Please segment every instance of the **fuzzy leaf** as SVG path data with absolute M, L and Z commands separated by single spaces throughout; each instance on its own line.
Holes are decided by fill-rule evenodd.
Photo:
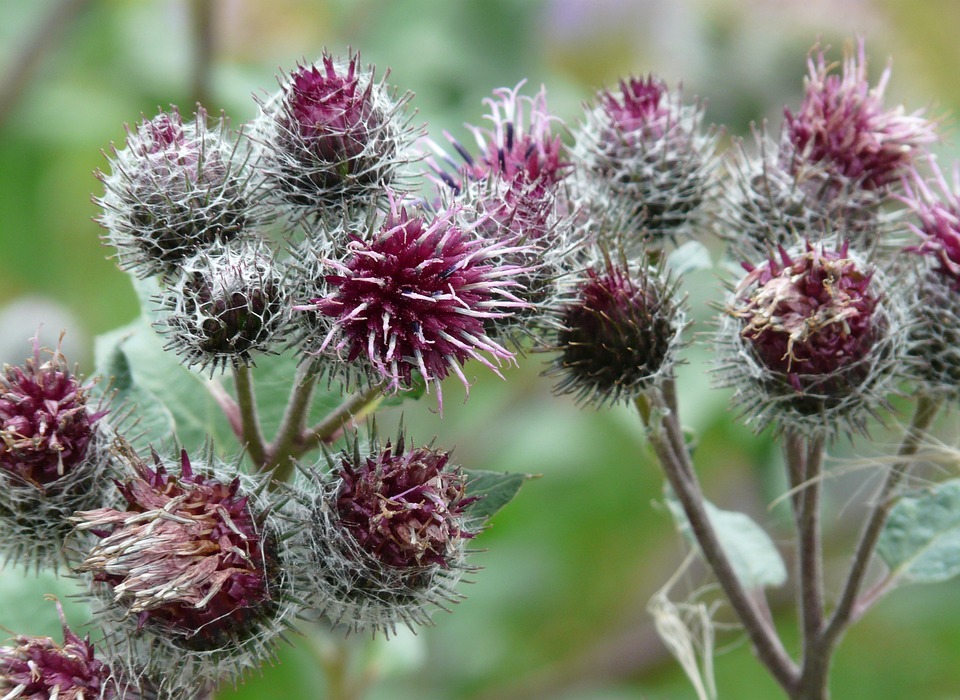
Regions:
M 775 587 L 785 584 L 787 573 L 782 557 L 768 534 L 747 515 L 733 511 L 724 511 L 705 501 L 707 514 L 721 544 L 743 586 L 748 589 L 763 587 Z M 693 546 L 697 546 L 688 521 L 680 503 L 672 493 L 667 495 L 666 502 L 680 532 Z
M 164 341 L 142 316 L 129 325 L 97 337 L 95 344 L 95 359 L 97 370 L 104 378 L 112 378 L 112 385 L 117 391 L 116 400 L 127 404 L 137 422 L 125 435 L 139 450 L 149 444 L 158 445 L 169 442 L 174 436 L 189 452 L 201 449 L 208 439 L 212 439 L 216 448 L 223 453 L 236 452 L 237 443 L 221 410 L 212 393 L 209 379 L 183 367 L 174 354 L 163 350 Z
M 960 478 L 938 484 L 931 488 L 903 496 L 891 510 L 877 545 L 877 552 L 890 568 L 893 576 L 905 583 L 933 583 L 948 580 L 960 574 Z
M 507 473 L 478 470 L 462 470 L 467 480 L 467 496 L 478 497 L 478 500 L 469 505 L 465 510 L 468 516 L 486 521 L 514 498 L 525 481 L 534 477 L 530 475 L 518 473 Z

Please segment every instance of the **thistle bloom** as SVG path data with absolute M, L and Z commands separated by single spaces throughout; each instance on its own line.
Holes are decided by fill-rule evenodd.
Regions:
M 361 455 L 359 441 L 354 441 L 353 450 L 327 456 L 330 475 L 310 472 L 321 493 L 310 505 L 308 519 L 316 565 L 310 568 L 317 573 L 318 609 L 335 623 L 390 632 L 398 622 L 410 625 L 427 623 L 430 608 L 458 598 L 451 589 L 467 569 L 464 561 L 466 541 L 477 534 L 466 512 L 475 499 L 466 495 L 466 477 L 449 464 L 449 454 L 426 447 L 408 447 L 401 432 L 395 444 L 372 441 L 369 453 Z
M 142 122 L 135 131 L 128 134 L 125 148 L 114 150 L 109 174 L 98 173 L 106 192 L 97 202 L 103 209 L 98 221 L 107 229 L 106 240 L 117 249 L 119 266 L 142 278 L 155 275 L 171 276 L 181 262 L 203 250 L 209 250 L 243 237 L 258 218 L 251 206 L 248 176 L 243 173 L 240 154 L 229 140 L 227 122 L 223 119 L 208 127 L 206 114 L 201 108 L 191 123 L 184 123 L 176 109 Z
M 264 246 L 260 244 L 253 244 L 213 254 L 202 254 L 184 263 L 178 281 L 159 296 L 161 311 L 161 330 L 171 338 L 165 349 L 172 349 L 182 356 L 186 366 L 198 365 L 202 369 L 210 367 L 212 372 L 219 368 L 252 364 L 254 355 L 268 351 L 279 340 L 288 317 L 286 289 L 282 274 Z
M 917 217 L 918 223 L 909 225 L 922 241 L 905 249 L 923 255 L 921 271 L 914 286 L 916 322 L 911 326 L 911 335 L 915 342 L 911 351 L 917 361 L 914 365 L 915 372 L 927 390 L 954 398 L 960 393 L 960 193 L 960 164 L 955 164 L 952 188 L 936 163 L 931 160 L 935 190 L 914 170 L 910 179 L 905 181 L 905 195 L 902 199 Z
M 738 398 L 747 400 L 764 417 L 809 424 L 814 429 L 833 431 L 842 420 L 857 428 L 864 413 L 883 400 L 897 362 L 902 359 L 903 346 L 901 312 L 896 299 L 883 285 L 878 271 L 859 260 L 844 244 L 834 251 L 807 243 L 797 252 L 780 251 L 780 260 L 772 257 L 761 266 L 743 265 L 748 273 L 736 288 L 726 314 L 736 322 L 726 328 L 738 353 L 730 361 L 728 383 L 738 388 Z M 784 413 L 773 413 L 772 405 L 779 405 Z
M 258 167 L 281 201 L 308 214 L 320 215 L 325 207 L 350 200 L 366 201 L 380 196 L 395 179 L 397 168 L 408 159 L 405 152 L 414 135 L 402 114 L 408 95 L 397 101 L 383 83 L 376 81 L 372 69 L 362 69 L 358 53 L 342 63 L 325 53 L 317 64 L 297 67 L 284 82 L 280 92 L 264 105 L 253 131 L 258 144 Z
M 428 220 L 395 204 L 379 232 L 371 242 L 354 237 L 344 261 L 330 260 L 326 264 L 337 272 L 324 277 L 330 293 L 309 299 L 310 304 L 294 307 L 330 318 L 331 327 L 319 345 L 320 353 L 331 347 L 349 363 L 360 360 L 367 364 L 372 380 L 386 382 L 389 390 L 412 386 L 417 372 L 424 382 L 435 385 L 440 399 L 440 381 L 453 372 L 469 387 L 461 366 L 472 357 L 499 374 L 496 363 L 513 358 L 513 354 L 490 337 L 485 326 L 505 318 L 526 305 L 513 291 L 519 286 L 515 278 L 525 270 L 515 265 L 496 262 L 514 249 L 502 243 L 484 241 L 455 220 L 456 207 Z
M 66 518 L 79 508 L 91 508 L 100 504 L 109 463 L 102 451 L 99 422 L 109 411 L 103 402 L 91 402 L 92 383 L 84 384 L 70 369 L 59 348 L 44 362 L 38 339 L 34 337 L 32 357 L 21 366 L 6 366 L 0 380 L 0 548 L 11 558 L 28 564 L 56 566 L 62 560 L 64 540 L 71 528 Z
M 860 39 L 855 52 L 844 56 L 840 75 L 833 74 L 834 64 L 828 64 L 822 50 L 809 58 L 805 96 L 796 114 L 785 109 L 785 164 L 795 173 L 811 166 L 821 169 L 831 178 L 856 183 L 857 187 L 867 190 L 881 190 L 898 181 L 915 159 L 923 146 L 936 139 L 932 124 L 918 112 L 906 115 L 902 106 L 891 109 L 884 108 L 883 97 L 891 72 L 887 66 L 875 88 L 868 83 L 864 41 Z
M 13 646 L 0 646 L 0 692 L 3 698 L 26 700 L 47 700 L 54 697 L 63 700 L 133 700 L 138 697 L 120 684 L 109 666 L 96 657 L 95 650 L 89 639 L 78 637 L 66 624 L 61 606 L 57 601 L 57 608 L 63 623 L 64 643 L 59 644 L 49 637 L 16 636 Z
M 283 602 L 286 576 L 280 561 L 278 528 L 258 494 L 248 491 L 237 476 L 228 479 L 194 470 L 186 451 L 181 451 L 179 474 L 170 474 L 162 460 L 154 453 L 155 469 L 148 466 L 120 442 L 117 448 L 135 473 L 117 484 L 126 506 L 79 512 L 73 519 L 79 531 L 89 531 L 98 538 L 77 571 L 92 573 L 95 589 L 109 602 L 104 614 L 122 619 L 136 619 L 136 638 L 149 631 L 147 639 L 164 645 L 188 678 L 191 673 L 216 683 L 221 675 L 237 677 L 246 667 L 258 665 L 270 654 L 288 607 Z
M 905 195 L 902 199 L 919 219 L 919 225 L 910 224 L 911 229 L 922 239 L 920 245 L 909 249 L 927 256 L 936 263 L 936 271 L 954 291 L 960 291 L 960 164 L 954 164 L 954 188 L 950 186 L 936 162 L 930 159 L 934 181 L 940 192 L 934 192 L 919 173 L 914 170 L 910 179 L 906 180 Z
M 574 393 L 579 400 L 593 402 L 599 405 L 624 399 L 631 400 L 671 372 L 684 324 L 683 315 L 674 297 L 676 290 L 654 270 L 641 269 L 626 263 L 607 260 L 604 265 L 590 267 L 575 284 L 571 296 L 557 311 L 555 343 L 550 349 L 558 353 L 547 373 L 561 377 L 555 389 L 558 394 Z
M 6 366 L 0 381 L 0 472 L 16 483 L 28 484 L 42 491 L 86 460 L 90 443 L 94 435 L 94 424 L 109 412 L 104 409 L 93 410 L 88 406 L 91 384 L 85 385 L 71 372 L 63 355 L 57 349 L 49 360 L 42 362 L 39 339 L 33 338 L 33 357 L 22 366 Z
M 587 112 L 584 122 L 575 134 L 574 162 L 582 168 L 585 207 L 610 220 L 621 219 L 629 224 L 624 230 L 626 238 L 612 243 L 630 249 L 633 244 L 695 232 L 704 222 L 702 216 L 715 193 L 717 180 L 713 175 L 717 161 L 713 156 L 715 135 L 701 133 L 702 107 L 684 105 L 679 93 L 670 91 L 662 80 L 650 75 L 647 79 L 631 78 L 620 80 L 618 91 L 604 90 L 597 94 L 597 105 Z

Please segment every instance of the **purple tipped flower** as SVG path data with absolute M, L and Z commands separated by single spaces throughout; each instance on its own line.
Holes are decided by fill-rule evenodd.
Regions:
M 426 448 L 406 449 L 401 438 L 394 447 L 388 441 L 379 452 L 367 456 L 358 463 L 343 459 L 336 501 L 340 524 L 350 532 L 361 548 L 389 567 L 409 568 L 436 565 L 447 568 L 459 551 L 459 541 L 475 536 L 464 526 L 464 508 L 476 499 L 465 497 L 465 479 L 459 472 L 444 471 L 450 454 Z
M 59 644 L 49 637 L 15 636 L 13 646 L 0 647 L 0 697 L 21 700 L 47 700 L 51 698 L 62 700 L 133 700 L 135 696 L 119 686 L 110 668 L 102 661 L 96 658 L 94 647 L 88 638 L 81 638 L 69 629 L 65 622 L 62 609 L 57 601 L 57 606 L 63 625 L 64 643 Z
M 928 256 L 935 261 L 937 271 L 954 291 L 960 291 L 960 193 L 960 164 L 954 164 L 954 187 L 951 188 L 939 167 L 931 160 L 934 180 L 940 191 L 936 194 L 915 170 L 906 186 L 906 194 L 903 200 L 919 218 L 919 225 L 911 224 L 911 228 L 922 238 L 921 244 L 910 249 Z
M 849 53 L 844 57 L 840 76 L 832 72 L 836 64 L 829 64 L 821 50 L 808 59 L 809 74 L 806 79 L 806 94 L 797 113 L 785 110 L 785 136 L 790 149 L 786 156 L 788 167 L 795 172 L 807 166 L 814 166 L 824 169 L 828 175 L 854 181 L 867 190 L 881 189 L 897 181 L 913 162 L 923 145 L 933 142 L 936 138 L 932 124 L 919 113 L 905 114 L 902 107 L 887 110 L 883 103 L 884 92 L 890 77 L 889 66 L 883 73 L 877 86 L 871 89 L 868 81 L 864 42 L 861 38 L 857 43 L 856 54 Z
M 257 512 L 249 495 L 244 493 L 238 478 L 228 481 L 194 472 L 186 452 L 182 450 L 180 475 L 171 475 L 155 453 L 155 469 L 129 454 L 136 475 L 117 485 L 126 503 L 126 509 L 105 508 L 77 513 L 74 519 L 79 530 L 88 530 L 100 538 L 78 570 L 93 573 L 94 580 L 108 589 L 114 603 L 138 620 L 138 627 L 166 636 L 189 650 L 235 649 L 246 638 L 262 633 L 261 626 L 275 614 L 276 543 L 273 534 L 264 528 L 265 513 Z
M 469 386 L 460 366 L 473 357 L 499 374 L 494 362 L 513 359 L 513 355 L 488 335 L 487 326 L 527 306 L 513 292 L 519 286 L 515 278 L 525 270 L 515 265 L 497 263 L 497 258 L 514 250 L 501 243 L 484 241 L 453 220 L 457 210 L 453 208 L 429 220 L 395 205 L 376 237 L 370 242 L 355 237 L 349 245 L 349 253 L 344 261 L 326 261 L 337 273 L 324 277 L 331 290 L 327 296 L 313 298 L 298 310 L 313 311 L 330 318 L 333 324 L 320 345 L 321 352 L 329 347 L 344 355 L 348 363 L 361 359 L 368 363 L 376 381 L 386 381 L 390 388 L 411 387 L 417 372 L 424 381 L 437 385 L 451 372 Z
M 299 67 L 286 78 L 280 92 L 262 106 L 262 113 L 253 129 L 259 158 L 256 164 L 278 200 L 308 214 L 322 214 L 326 207 L 349 200 L 365 201 L 382 195 L 385 187 L 394 182 L 397 168 L 406 160 L 405 151 L 413 135 L 402 112 L 408 96 L 397 100 L 382 82 L 376 82 L 372 68 L 363 69 L 358 54 L 353 54 L 344 63 L 325 53 L 317 63 Z
M 718 180 L 713 174 L 718 161 L 714 158 L 715 134 L 701 134 L 702 108 L 699 104 L 685 105 L 679 91 L 672 91 L 658 78 L 650 76 L 645 79 L 631 77 L 620 81 L 618 90 L 601 90 L 575 136 L 574 161 L 581 167 L 583 208 L 599 219 L 624 225 L 608 228 L 617 230 L 619 238 L 611 243 L 630 251 L 641 242 L 700 232 L 703 216 L 717 189 Z
M 83 385 L 70 370 L 65 359 L 58 349 L 49 360 L 42 362 L 39 341 L 35 337 L 33 357 L 22 366 L 6 366 L 0 382 L 0 481 L 6 480 L 15 484 L 29 484 L 43 491 L 76 468 L 87 458 L 96 422 L 108 412 L 88 406 L 91 384 Z

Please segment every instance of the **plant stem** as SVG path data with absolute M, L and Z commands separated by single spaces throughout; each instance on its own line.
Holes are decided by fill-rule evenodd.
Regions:
M 300 438 L 305 429 L 305 425 L 319 373 L 316 363 L 308 360 L 303 362 L 298 368 L 297 373 L 280 426 L 274 439 L 268 447 L 268 458 L 262 470 L 272 472 L 273 481 L 278 482 L 288 481 L 291 476 L 294 468 L 294 459 L 303 453 L 298 450 Z
M 211 71 L 214 49 L 214 33 L 213 0 L 192 0 L 190 4 L 193 39 L 193 61 L 192 88 L 191 93 L 195 102 L 209 108 L 210 96 Z
M 719 582 L 752 643 L 757 657 L 784 689 L 791 691 L 796 685 L 799 674 L 796 665 L 787 655 L 775 630 L 767 621 L 756 604 L 743 587 L 719 540 L 706 512 L 703 495 L 688 452 L 677 448 L 677 434 L 679 423 L 676 419 L 676 410 L 671 408 L 661 391 L 655 390 L 637 398 L 636 404 L 645 422 L 648 437 L 658 457 L 665 475 L 682 507 L 704 558 Z
M 911 457 L 916 454 L 942 404 L 942 400 L 921 393 L 918 399 L 912 421 L 903 438 L 898 453 L 900 460 L 891 467 L 877 497 L 876 502 L 864 526 L 838 603 L 823 634 L 823 645 L 828 646 L 834 645 L 851 621 L 860 590 L 888 514 L 894 503 L 893 492 L 913 462 Z
M 802 689 L 801 697 L 820 699 L 826 697 L 827 674 L 832 650 L 821 643 L 824 620 L 821 531 L 820 518 L 821 473 L 824 454 L 824 439 L 822 435 L 809 438 L 803 458 L 803 485 L 799 500 L 800 509 L 797 518 L 798 542 L 799 598 L 803 637 L 803 657 L 800 685 Z
M 350 398 L 328 415 L 319 423 L 303 433 L 300 440 L 300 444 L 305 452 L 318 447 L 322 444 L 329 441 L 347 426 L 375 408 L 377 403 L 382 399 L 385 382 L 371 386 L 365 391 Z
M 251 369 L 243 364 L 234 369 L 234 377 L 241 422 L 241 438 L 244 443 L 250 457 L 257 469 L 262 470 L 268 462 L 268 449 L 263 436 L 258 413 Z

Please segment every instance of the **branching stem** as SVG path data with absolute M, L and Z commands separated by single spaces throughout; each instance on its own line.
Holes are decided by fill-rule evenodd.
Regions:
M 793 690 L 800 676 L 796 665 L 784 650 L 781 640 L 760 609 L 744 588 L 723 548 L 706 512 L 703 495 L 688 452 L 677 450 L 677 432 L 682 445 L 683 439 L 675 411 L 658 389 L 636 399 L 637 407 L 645 421 L 648 437 L 660 462 L 666 477 L 682 507 L 704 558 L 719 582 L 752 643 L 758 658 L 783 688 Z
M 921 394 L 918 399 L 912 421 L 903 438 L 898 453 L 900 460 L 891 467 L 878 495 L 874 506 L 864 525 L 840 599 L 828 623 L 823 636 L 824 645 L 833 646 L 852 620 L 861 587 L 887 517 L 894 503 L 894 491 L 912 464 L 912 457 L 917 452 L 942 405 L 941 399 Z

